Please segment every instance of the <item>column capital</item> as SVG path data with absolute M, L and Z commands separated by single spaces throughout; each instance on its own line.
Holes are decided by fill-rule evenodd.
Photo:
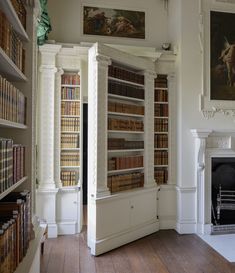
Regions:
M 153 77 L 153 79 L 157 77 L 157 73 L 153 70 L 145 70 L 144 73 L 145 77 L 148 77 L 152 79 Z
M 104 67 L 109 67 L 107 66 L 111 65 L 112 61 L 111 63 L 111 58 L 108 57 L 104 55 L 99 54 L 95 56 L 95 61 L 100 65 Z

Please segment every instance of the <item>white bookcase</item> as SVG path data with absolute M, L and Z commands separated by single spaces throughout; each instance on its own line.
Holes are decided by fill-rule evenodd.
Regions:
M 97 255 L 158 230 L 157 207 L 157 186 L 154 180 L 154 152 L 152 148 L 154 144 L 154 138 L 153 134 L 154 128 L 154 81 L 155 75 L 153 62 L 131 55 L 101 44 L 95 44 L 89 51 L 88 74 L 89 78 L 88 95 L 88 186 L 88 243 L 92 254 Z M 144 174 L 143 184 L 136 187 L 123 186 L 125 190 L 110 187 L 109 176 L 124 175 L 132 173 Z M 143 156 L 143 164 L 135 168 L 123 167 L 110 170 L 109 160 L 115 157 L 127 157 L 136 155 Z M 110 75 L 110 69 L 113 65 L 137 75 L 143 75 L 141 84 L 125 78 Z M 109 102 L 128 105 L 133 107 L 121 107 L 125 111 L 111 108 Z M 125 139 L 121 146 L 110 145 L 110 138 Z M 144 111 L 139 115 L 129 109 L 136 106 L 143 106 Z M 123 120 L 116 123 L 110 129 L 110 118 Z M 111 91 L 111 84 L 118 85 L 117 91 Z M 140 146 L 129 143 L 128 141 L 137 141 Z M 142 90 L 142 97 L 137 97 L 138 90 Z M 131 178 L 130 185 L 134 185 L 135 181 Z M 128 94 L 128 89 L 134 90 Z M 123 87 L 123 93 L 119 92 Z
M 0 47 L 0 75 L 22 92 L 27 99 L 26 120 L 26 124 L 18 123 L 3 119 L 0 119 L 0 137 L 12 139 L 15 144 L 21 144 L 25 146 L 25 176 L 17 182 L 0 194 L 0 200 L 13 191 L 18 191 L 29 190 L 31 193 L 32 220 L 34 227 L 35 238 L 31 240 L 26 255 L 18 266 L 15 272 L 18 273 L 40 272 L 40 243 L 43 236 L 44 230 L 38 226 L 35 215 L 35 198 L 36 176 L 35 172 L 36 168 L 35 156 L 35 103 L 36 99 L 35 94 L 37 71 L 36 62 L 37 64 L 36 34 L 36 30 L 38 10 L 36 8 L 38 5 L 37 1 L 32 1 L 32 6 L 26 6 L 27 14 L 27 21 L 26 32 L 20 21 L 12 5 L 10 0 L 3 1 L 0 1 L 0 10 L 4 12 L 8 20 L 11 24 L 13 28 L 17 33 L 23 43 L 26 52 L 25 61 L 25 74 L 21 71 L 2 49 Z

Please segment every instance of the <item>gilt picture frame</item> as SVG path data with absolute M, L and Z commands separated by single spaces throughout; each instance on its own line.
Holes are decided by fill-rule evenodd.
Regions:
M 83 35 L 96 35 L 114 37 L 120 37 L 140 39 L 145 39 L 145 11 L 140 11 L 130 10 L 109 8 L 103 7 L 90 6 L 84 5 L 83 8 Z

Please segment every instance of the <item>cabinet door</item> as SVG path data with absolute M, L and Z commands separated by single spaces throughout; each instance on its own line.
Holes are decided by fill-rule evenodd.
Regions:
M 148 193 L 147 193 L 132 197 L 130 201 L 131 215 L 131 225 L 132 227 L 140 225 L 148 222 L 155 221 L 156 221 L 157 215 L 157 200 L 156 191 Z

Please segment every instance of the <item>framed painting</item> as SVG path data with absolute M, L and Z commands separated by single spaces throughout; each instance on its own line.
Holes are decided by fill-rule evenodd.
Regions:
M 222 12 L 218 11 L 210 11 L 210 100 L 235 100 L 235 23 L 235 13 Z
M 90 6 L 83 6 L 83 34 L 90 35 L 97 35 L 115 37 L 123 37 L 130 38 L 145 39 L 145 12 L 141 11 L 126 10 L 120 9 L 107 8 Z

